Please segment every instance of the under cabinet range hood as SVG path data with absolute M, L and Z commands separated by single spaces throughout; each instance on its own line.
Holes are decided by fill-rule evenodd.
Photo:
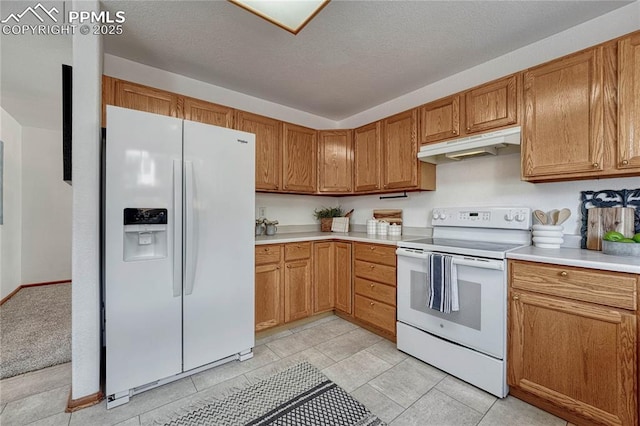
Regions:
M 500 153 L 511 153 L 518 152 L 520 148 L 520 138 L 521 128 L 518 126 L 487 133 L 451 140 L 439 143 L 429 144 L 422 147 L 418 153 L 418 158 L 422 161 L 437 164 L 446 162 L 457 161 L 468 158 L 487 155 L 497 155 Z

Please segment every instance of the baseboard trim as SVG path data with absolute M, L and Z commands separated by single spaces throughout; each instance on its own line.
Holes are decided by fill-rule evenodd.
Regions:
M 47 285 L 60 284 L 70 283 L 72 281 L 70 280 L 64 280 L 45 282 L 25 284 L 20 285 L 10 293 L 1 300 L 0 301 L 0 306 L 10 299 L 12 297 L 19 291 L 24 288 L 31 287 L 43 286 Z
M 85 396 L 81 398 L 76 399 L 72 399 L 72 393 L 70 390 L 67 406 L 64 412 L 70 413 L 92 406 L 97 404 L 104 399 L 104 395 L 102 391 L 99 391 L 93 394 Z

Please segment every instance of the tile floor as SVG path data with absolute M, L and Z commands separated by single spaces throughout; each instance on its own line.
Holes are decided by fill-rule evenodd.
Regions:
M 396 350 L 394 344 L 335 316 L 329 316 L 308 324 L 272 335 L 257 341 L 253 358 L 244 362 L 232 362 L 132 397 L 130 403 L 107 411 L 104 403 L 70 414 L 64 412 L 69 393 L 71 378 L 70 364 L 64 364 L 0 381 L 0 422 L 2 426 L 25 425 L 147 425 L 191 403 L 208 398 L 222 398 L 263 378 L 304 360 L 313 364 L 337 384 L 349 392 L 383 420 L 393 426 L 425 425 L 567 425 L 565 421 L 512 397 L 500 400 L 441 371 Z

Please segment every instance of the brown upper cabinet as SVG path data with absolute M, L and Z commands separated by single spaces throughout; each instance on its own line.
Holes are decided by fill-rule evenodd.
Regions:
M 417 122 L 418 114 L 416 108 L 384 119 L 382 123 L 382 178 L 383 190 L 428 189 L 435 189 L 435 165 L 421 162 L 417 158 L 418 149 L 417 136 Z
M 183 119 L 193 121 L 219 126 L 222 127 L 233 128 L 234 113 L 234 109 L 224 106 L 188 97 L 184 97 L 182 101 Z
M 578 173 L 591 173 L 603 170 L 603 69 L 602 62 L 603 48 L 600 46 L 558 59 L 525 71 L 524 76 L 524 121 L 522 139 L 522 173 L 525 180 L 545 176 L 559 177 L 565 174 Z
M 354 190 L 357 192 L 371 192 L 380 190 L 381 142 L 381 120 L 361 127 L 354 130 Z
M 517 87 L 518 75 L 512 75 L 505 78 L 486 84 L 474 89 L 465 92 L 465 131 L 467 134 L 486 131 L 500 127 L 512 125 L 517 123 L 517 114 L 518 110 L 517 105 Z
M 618 143 L 616 167 L 624 171 L 631 171 L 640 172 L 640 32 L 624 38 L 618 41 Z
M 319 131 L 318 136 L 318 192 L 323 193 L 351 193 L 353 185 L 353 143 L 351 130 L 343 130 L 329 131 Z
M 457 94 L 452 96 L 429 103 L 420 107 L 420 140 L 421 144 L 431 143 L 460 136 L 460 95 Z
M 282 126 L 282 122 L 266 117 L 238 110 L 236 111 L 235 126 L 236 129 L 256 134 L 255 151 L 255 180 L 256 190 L 265 191 L 276 191 L 280 190 L 281 174 L 280 147 L 281 143 Z
M 283 187 L 284 191 L 314 193 L 316 189 L 316 163 L 317 141 L 317 131 L 312 129 L 284 122 L 282 150 L 282 171 Z

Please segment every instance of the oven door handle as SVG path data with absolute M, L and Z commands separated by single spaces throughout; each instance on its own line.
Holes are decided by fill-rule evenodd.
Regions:
M 453 263 L 460 266 L 466 266 L 484 269 L 500 270 L 504 270 L 504 261 L 469 258 L 467 257 L 453 257 Z M 429 252 L 418 251 L 410 249 L 399 248 L 395 251 L 398 256 L 402 256 L 426 260 Z

